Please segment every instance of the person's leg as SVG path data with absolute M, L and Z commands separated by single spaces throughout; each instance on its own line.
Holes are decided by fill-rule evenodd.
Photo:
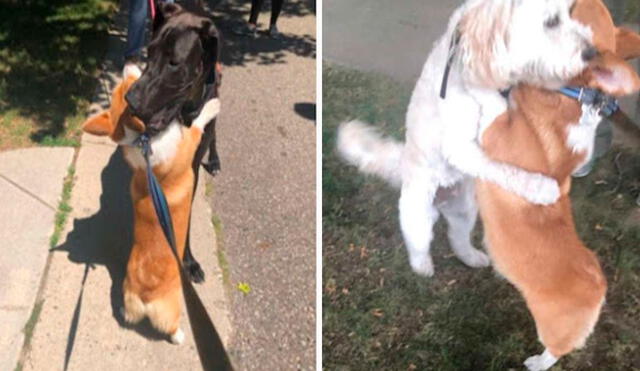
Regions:
M 276 26 L 277 20 L 282 9 L 283 1 L 285 0 L 272 0 L 271 17 L 270 22 L 269 33 L 270 37 L 275 38 L 280 38 L 281 36 Z
M 264 0 L 252 0 L 252 4 L 249 19 L 247 24 L 242 24 L 237 26 L 232 29 L 232 32 L 238 35 L 247 36 L 255 36 L 257 25 L 257 19 Z
M 148 0 L 129 0 L 129 17 L 127 35 L 127 43 L 124 56 L 125 60 L 141 56 L 142 49 L 144 45 L 146 25 L 146 21 L 148 10 Z
M 257 24 L 257 22 L 258 16 L 263 4 L 263 0 L 252 0 L 252 4 L 249 21 L 248 22 L 249 24 L 254 26 L 254 28 Z

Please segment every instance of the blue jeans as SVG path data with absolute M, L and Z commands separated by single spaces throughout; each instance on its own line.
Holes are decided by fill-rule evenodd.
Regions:
M 145 41 L 145 36 L 147 15 L 149 12 L 149 5 L 148 0 L 129 0 L 129 15 L 127 35 L 127 40 L 125 52 L 125 59 L 131 57 L 140 57 Z
M 146 23 L 149 12 L 149 0 L 129 0 L 129 15 L 126 47 L 124 55 L 125 59 L 131 57 L 141 57 L 142 51 L 145 44 Z M 173 2 L 173 0 L 166 0 L 162 2 Z

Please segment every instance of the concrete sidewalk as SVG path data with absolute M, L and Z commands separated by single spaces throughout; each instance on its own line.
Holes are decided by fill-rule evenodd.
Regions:
M 29 350 L 24 357 L 24 370 L 148 370 L 165 370 L 200 369 L 199 360 L 184 309 L 180 325 L 186 334 L 185 343 L 179 346 L 172 345 L 155 331 L 145 319 L 140 325 L 131 326 L 124 323 L 119 313 L 122 302 L 122 284 L 132 240 L 133 217 L 129 189 L 130 170 L 122 158 L 121 152 L 110 140 L 85 134 L 75 163 L 75 184 L 70 203 L 73 209 L 59 244 L 51 254 L 47 279 L 44 283 L 39 307 L 41 311 L 32 336 Z M 205 197 L 205 179 L 200 179 L 202 185 L 197 193 L 193 209 L 191 237 L 193 251 L 206 273 L 206 282 L 196 287 L 224 342 L 228 342 L 231 331 L 227 302 L 222 284 L 222 273 L 218 266 L 216 240 L 211 219 L 211 212 Z M 108 106 L 108 95 L 119 78 L 126 17 L 122 11 L 115 18 L 115 29 L 111 30 L 108 52 L 94 109 Z M 0 368 L 9 370 L 15 368 L 15 361 L 10 366 Z M 45 229 L 50 232 L 51 220 Z M 121 9 L 126 9 L 126 3 L 121 5 Z M 43 247 L 46 256 L 46 242 Z
M 0 208 L 0 239 L 2 243 L 3 257 L 0 261 L 0 315 L 3 319 L 0 329 L 0 348 L 2 352 L 0 359 L 0 370 L 14 370 L 24 341 L 24 329 L 32 311 L 41 283 L 49 251 L 49 241 L 54 229 L 54 221 L 63 186 L 63 181 L 73 160 L 74 148 L 44 148 L 40 147 L 8 151 L 0 153 Z

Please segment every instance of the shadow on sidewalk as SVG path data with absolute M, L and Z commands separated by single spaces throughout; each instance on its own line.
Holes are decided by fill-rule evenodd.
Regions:
M 279 40 L 275 40 L 268 37 L 264 31 L 268 28 L 271 5 L 269 0 L 263 4 L 263 11 L 269 11 L 269 15 L 261 14 L 258 19 L 259 30 L 255 38 L 235 35 L 231 29 L 247 22 L 251 1 L 245 0 L 210 0 L 206 3 L 213 12 L 216 25 L 222 32 L 224 41 L 223 50 L 223 64 L 228 65 L 238 65 L 243 66 L 247 63 L 254 62 L 258 64 L 270 64 L 285 63 L 285 52 L 289 52 L 303 57 L 316 58 L 316 40 L 314 36 L 309 34 L 299 35 L 291 33 L 282 28 L 283 38 Z M 287 17 L 297 17 L 315 14 L 315 0 L 299 0 L 297 1 L 285 1 L 278 21 Z
M 91 269 L 98 265 L 103 265 L 108 271 L 111 281 L 110 295 L 112 316 L 123 327 L 132 329 L 146 338 L 157 341 L 165 340 L 164 336 L 153 329 L 147 319 L 135 325 L 125 323 L 120 313 L 120 308 L 123 304 L 122 284 L 126 273 L 126 267 L 133 240 L 133 215 L 129 188 L 131 172 L 122 155 L 122 151 L 119 147 L 112 155 L 107 165 L 101 173 L 101 181 L 102 193 L 100 197 L 100 210 L 90 217 L 73 220 L 73 229 L 68 235 L 65 243 L 51 250 L 66 251 L 71 262 L 86 265 L 85 274 L 69 330 L 67 349 L 65 360 L 65 368 L 72 353 L 82 307 L 82 299 L 84 291 L 84 282 Z

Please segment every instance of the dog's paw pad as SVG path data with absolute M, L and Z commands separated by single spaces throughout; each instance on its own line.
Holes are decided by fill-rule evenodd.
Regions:
M 179 328 L 178 328 L 175 333 L 170 336 L 170 340 L 172 344 L 179 345 L 183 343 L 185 338 L 184 332 Z

